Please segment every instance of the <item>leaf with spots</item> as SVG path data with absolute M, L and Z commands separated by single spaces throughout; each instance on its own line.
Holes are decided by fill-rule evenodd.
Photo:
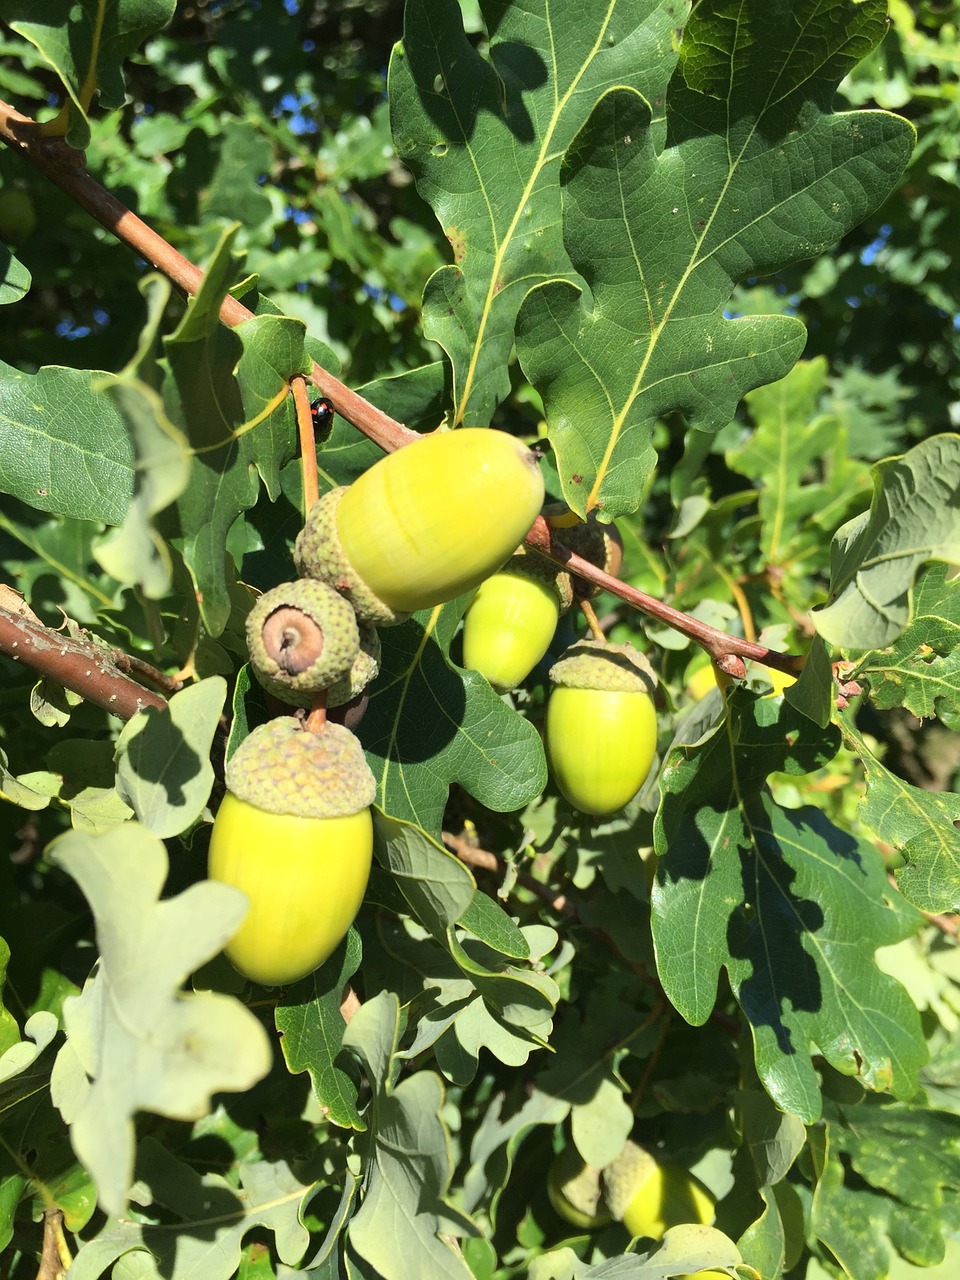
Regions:
M 822 253 L 875 208 L 892 189 L 911 153 L 915 132 L 905 120 L 881 111 L 834 113 L 831 104 L 836 84 L 884 36 L 885 0 L 753 0 L 730 7 L 721 0 L 702 0 L 684 31 L 679 64 L 667 90 L 665 138 L 657 107 L 634 88 L 616 86 L 604 96 L 565 154 L 560 177 L 565 244 L 583 285 L 557 280 L 531 290 L 518 316 L 518 352 L 525 372 L 544 399 L 565 498 L 580 514 L 601 505 L 611 517 L 636 510 L 656 461 L 651 432 L 658 418 L 678 410 L 699 430 L 715 432 L 730 420 L 744 392 L 784 377 L 804 348 L 805 328 L 789 315 L 728 317 L 725 311 L 736 283 Z

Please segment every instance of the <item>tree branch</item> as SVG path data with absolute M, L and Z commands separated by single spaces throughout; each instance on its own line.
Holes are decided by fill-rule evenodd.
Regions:
M 44 137 L 37 123 L 0 100 L 0 139 L 79 204 L 99 223 L 143 257 L 187 295 L 196 295 L 204 274 L 89 175 L 85 167 L 85 156 L 67 145 L 62 138 Z M 421 437 L 389 417 L 338 380 L 333 374 L 314 362 L 309 378 L 330 401 L 336 411 L 387 452 Z M 220 308 L 220 320 L 232 329 L 252 318 L 254 313 L 228 294 Z
M 11 612 L 0 605 L 0 653 L 35 670 L 42 676 L 53 680 L 122 719 L 129 719 L 147 705 L 161 709 L 167 706 L 166 699 L 142 686 L 118 670 L 110 651 L 88 642 L 79 641 Z

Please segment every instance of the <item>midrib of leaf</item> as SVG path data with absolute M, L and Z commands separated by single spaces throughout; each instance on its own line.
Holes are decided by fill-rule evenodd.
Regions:
M 112 597 L 106 595 L 87 578 L 82 577 L 48 553 L 45 549 L 27 538 L 22 530 L 10 522 L 0 512 L 0 527 L 58 572 L 64 578 L 72 582 L 104 606 L 109 607 L 112 603 Z
M 398 727 L 403 717 L 403 712 L 409 692 L 409 685 L 414 672 L 419 666 L 422 655 L 439 619 L 441 606 L 437 606 L 432 612 L 429 622 L 424 628 L 423 635 L 414 654 L 409 662 L 400 682 L 402 688 L 391 727 L 380 778 L 381 795 L 385 796 L 388 777 L 393 764 L 398 734 Z M 404 793 L 413 812 L 417 812 L 418 808 L 408 789 L 402 769 L 397 769 L 402 784 Z
M 615 8 L 616 0 L 608 0 L 607 9 L 593 46 L 562 97 L 557 100 L 548 127 L 544 133 L 536 159 L 503 239 L 498 241 L 495 223 L 486 190 L 475 161 L 472 147 L 468 148 L 488 212 L 492 236 L 496 249 L 493 265 L 464 382 L 464 387 L 456 422 L 461 422 L 472 391 L 485 331 L 489 321 L 504 258 L 513 239 L 523 211 L 546 165 L 556 157 L 548 152 L 563 113 L 590 65 L 596 57 Z M 550 1 L 545 1 L 555 96 L 558 76 L 554 35 L 554 24 L 550 16 Z
M 674 306 L 693 273 L 729 241 L 723 239 L 703 260 L 698 257 L 701 247 L 724 205 L 727 194 L 746 151 L 775 100 L 774 96 L 781 77 L 805 30 L 804 25 L 794 42 L 754 124 L 747 133 L 736 157 L 729 153 L 730 125 L 729 114 L 735 58 L 729 61 L 727 112 L 728 173 L 714 206 L 695 241 L 690 260 L 684 269 L 660 321 L 652 330 L 650 343 L 638 369 L 637 375 L 621 410 L 615 414 L 610 438 L 597 470 L 597 476 L 586 502 L 587 513 L 597 505 L 599 493 L 621 434 L 628 412 L 638 395 L 659 340 L 670 318 Z M 775 205 L 763 210 L 762 219 L 770 218 L 780 205 Z M 645 285 L 643 291 L 649 316 L 652 310 L 651 299 Z M 741 30 L 743 3 L 737 21 L 738 38 Z M 745 226 L 739 229 L 738 236 L 745 230 Z M 807 77 L 808 83 L 815 72 Z M 622 191 L 622 184 L 618 182 L 618 188 Z

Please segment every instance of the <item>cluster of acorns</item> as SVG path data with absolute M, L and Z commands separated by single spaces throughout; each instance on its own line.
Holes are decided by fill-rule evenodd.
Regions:
M 546 653 L 561 612 L 586 588 L 542 558 L 517 549 L 541 509 L 545 490 L 536 455 L 515 438 L 497 430 L 469 428 L 425 437 L 382 459 L 349 486 L 328 491 L 310 510 L 293 554 L 300 580 L 266 591 L 248 616 L 247 637 L 251 668 L 267 692 L 296 707 L 311 708 L 323 691 L 328 709 L 355 699 L 379 671 L 379 628 L 403 622 L 412 612 L 441 604 L 479 586 L 464 623 L 464 661 L 501 690 L 518 685 Z M 209 852 L 209 877 L 243 889 L 250 902 L 248 915 L 225 951 L 241 974 L 266 985 L 283 985 L 306 975 L 328 958 L 348 930 L 366 890 L 373 850 L 371 807 L 377 788 L 358 741 L 344 725 L 289 716 L 261 725 L 247 737 L 226 765 L 227 792 L 214 823 Z M 656 681 L 645 659 L 631 647 L 579 641 L 551 668 L 552 691 L 546 721 L 547 750 L 557 785 L 575 807 L 597 815 L 616 812 L 636 793 L 651 768 L 657 725 L 650 694 Z M 566 543 L 593 562 L 617 572 L 620 549 L 611 532 L 592 522 L 563 530 Z

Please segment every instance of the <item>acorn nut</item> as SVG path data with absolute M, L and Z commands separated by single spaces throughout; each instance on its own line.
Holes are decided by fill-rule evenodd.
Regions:
M 661 1163 L 642 1147 L 629 1139 L 620 1154 L 603 1172 L 604 1197 L 613 1217 L 621 1221 L 633 1237 L 649 1237 L 660 1239 L 669 1228 L 685 1223 L 711 1224 L 715 1215 L 715 1201 L 703 1184 L 685 1169 L 672 1163 Z
M 576 809 L 603 817 L 618 811 L 637 793 L 650 771 L 656 751 L 657 723 L 652 696 L 657 680 L 646 658 L 630 645 L 612 645 L 600 640 L 582 640 L 571 646 L 549 672 L 553 686 L 547 705 L 545 733 L 546 748 L 553 778 L 562 794 Z
M 522 540 L 538 514 L 543 498 L 543 481 L 536 456 L 512 435 L 491 429 L 465 428 L 428 435 L 384 457 L 348 487 L 327 492 L 311 509 L 295 548 L 295 562 L 301 575 L 327 581 L 350 600 L 361 622 L 393 626 L 414 611 L 442 604 L 476 586 L 503 563 Z
M 281 585 L 264 593 L 256 602 L 247 619 L 246 632 L 251 666 L 257 679 L 270 694 L 290 704 L 308 707 L 314 694 L 347 678 L 358 657 L 360 642 L 356 617 L 348 601 L 324 583 L 310 579 Z
M 359 910 L 371 868 L 373 837 L 371 810 L 377 787 L 356 737 L 342 726 L 327 722 L 320 733 L 309 732 L 294 717 L 281 717 L 255 728 L 226 763 L 227 792 L 216 815 L 209 847 L 209 878 L 241 888 L 250 901 L 247 917 L 223 950 L 242 975 L 263 985 L 285 985 L 307 975 L 328 958 L 342 940 Z
M 463 634 L 463 659 L 465 667 L 480 672 L 497 691 L 502 692 L 520 685 L 546 653 L 553 638 L 560 615 L 568 610 L 572 602 L 573 592 L 570 576 L 546 559 L 521 547 L 502 569 L 482 582 L 464 617 Z

